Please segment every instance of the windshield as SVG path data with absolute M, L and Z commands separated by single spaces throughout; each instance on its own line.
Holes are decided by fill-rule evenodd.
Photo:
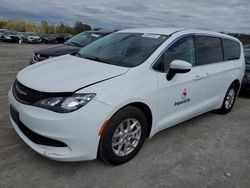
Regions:
M 119 66 L 128 67 L 134 67 L 140 65 L 167 39 L 166 35 L 151 34 L 137 33 L 113 33 L 102 38 L 81 49 L 79 52 L 79 56 L 89 59 L 91 59 L 102 62 Z
M 247 64 L 250 64 L 250 48 L 249 50 L 245 50 L 244 52 L 245 56 L 245 60 Z
M 83 47 L 84 46 L 85 46 L 90 43 L 100 38 L 104 35 L 106 34 L 104 33 L 97 33 L 87 32 L 83 32 L 85 33 L 81 33 L 70 39 L 66 42 L 64 43 L 67 44 L 71 44 Z

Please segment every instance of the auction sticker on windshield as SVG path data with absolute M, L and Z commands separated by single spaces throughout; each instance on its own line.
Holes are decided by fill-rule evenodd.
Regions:
M 160 37 L 160 35 L 153 34 L 145 33 L 141 36 L 147 38 L 152 38 L 156 39 Z

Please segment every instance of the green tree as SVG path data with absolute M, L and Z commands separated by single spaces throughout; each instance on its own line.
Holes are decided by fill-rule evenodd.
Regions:
M 74 29 L 71 27 L 67 25 L 64 25 L 64 33 L 67 33 L 74 34 Z
M 6 27 L 6 20 L 2 18 L 0 18 L 0 27 L 1 29 L 5 29 Z
M 50 26 L 49 25 L 47 21 L 41 21 L 41 29 L 43 33 L 49 33 Z
M 35 32 L 54 33 L 63 33 L 78 34 L 78 33 L 86 31 L 91 30 L 91 26 L 78 21 L 77 23 L 76 21 L 73 27 L 64 23 L 56 24 L 52 24 L 45 20 L 41 21 L 40 25 L 39 23 L 38 25 L 36 22 L 28 20 L 14 19 L 8 19 L 0 18 L 0 28 L 4 28 L 5 29 L 18 31 Z
M 74 30 L 75 34 L 79 34 L 78 33 L 86 31 L 91 30 L 91 26 L 86 24 L 84 24 L 81 22 L 77 21 L 76 23 L 75 21 Z
M 65 28 L 64 23 L 60 23 L 57 27 L 56 25 L 56 32 L 59 33 L 63 33 L 64 31 L 64 26 Z
M 51 24 L 50 23 L 48 33 L 56 33 L 56 29 L 55 25 Z

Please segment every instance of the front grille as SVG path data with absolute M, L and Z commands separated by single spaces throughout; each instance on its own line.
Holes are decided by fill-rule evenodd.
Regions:
M 15 99 L 22 103 L 27 104 L 32 104 L 46 97 L 36 91 L 26 87 L 21 84 L 16 80 L 13 85 L 12 89 Z
M 68 146 L 64 143 L 60 141 L 45 137 L 34 132 L 27 127 L 21 122 L 19 118 L 19 114 L 16 109 L 12 106 L 10 106 L 10 111 L 11 117 L 16 124 L 25 136 L 33 142 L 40 145 L 43 145 L 57 147 L 66 147 Z
M 29 104 L 29 105 L 33 104 L 38 101 L 47 98 L 52 97 L 65 96 L 69 96 L 73 94 L 74 93 L 69 92 L 61 93 L 50 93 L 37 91 L 29 88 L 23 85 L 19 82 L 16 79 L 15 81 L 12 88 L 13 95 L 17 101 L 18 101 L 24 104 Z

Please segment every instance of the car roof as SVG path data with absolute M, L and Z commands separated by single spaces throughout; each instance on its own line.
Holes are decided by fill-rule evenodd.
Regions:
M 184 29 L 178 28 L 134 28 L 132 29 L 127 29 L 118 31 L 118 33 L 149 33 L 156 34 L 169 35 L 176 32 L 183 30 Z
M 173 28 L 169 27 L 171 28 L 142 28 L 126 29 L 118 31 L 116 32 L 119 33 L 147 33 L 163 35 L 171 35 L 175 33 L 182 32 L 186 34 L 190 34 L 188 33 L 194 34 L 198 34 L 209 35 L 213 36 L 226 38 L 235 40 L 236 41 L 240 42 L 238 39 L 229 35 L 217 32 L 207 30 L 193 29 L 177 28 Z

